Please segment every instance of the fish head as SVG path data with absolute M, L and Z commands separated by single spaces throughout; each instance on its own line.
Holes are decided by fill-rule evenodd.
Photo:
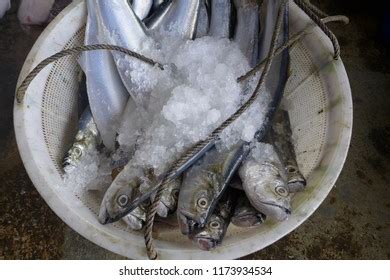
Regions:
M 214 173 L 209 172 L 205 172 L 195 180 L 185 180 L 179 194 L 178 211 L 178 219 L 180 228 L 183 234 L 189 235 L 197 229 L 203 227 L 215 207 L 215 187 L 218 182 Z
M 289 192 L 286 182 L 282 178 L 278 176 L 273 178 L 273 180 L 269 180 L 264 186 L 263 199 L 260 201 L 261 209 L 258 209 L 268 217 L 275 219 L 279 221 L 282 221 L 288 218 L 291 213 L 291 206 L 290 202 L 291 198 Z
M 244 188 L 251 205 L 257 210 L 272 219 L 275 219 L 279 221 L 284 220 L 291 214 L 291 207 L 290 202 L 291 198 L 286 181 L 283 178 L 279 168 L 271 162 L 264 162 L 260 164 L 255 161 L 248 161 L 242 170 L 240 170 L 240 174 L 244 178 L 243 180 Z
M 209 251 L 214 248 L 220 244 L 225 234 L 226 228 L 226 222 L 221 216 L 217 215 L 211 215 L 210 219 L 206 225 L 201 229 L 196 232 L 191 238 L 198 246 L 200 249 Z
M 99 223 L 104 224 L 111 223 L 117 221 L 133 210 L 134 206 L 133 201 L 139 194 L 139 188 L 140 182 L 139 177 L 133 177 L 128 179 L 124 178 L 118 178 L 122 176 L 118 175 L 118 176 L 111 185 L 106 192 L 103 198 L 100 209 L 99 216 Z
M 82 142 L 75 142 L 69 150 L 68 149 L 67 155 L 64 160 L 64 164 L 62 165 L 68 169 L 75 166 L 80 162 L 81 158 L 83 155 L 86 148 L 83 144 Z
M 75 141 L 71 147 L 68 151 L 64 159 L 63 165 L 66 172 L 73 170 L 80 162 L 85 154 L 93 148 L 97 146 L 98 142 L 98 134 L 97 130 L 94 125 L 95 124 L 90 124 L 85 130 L 81 130 L 76 134 Z

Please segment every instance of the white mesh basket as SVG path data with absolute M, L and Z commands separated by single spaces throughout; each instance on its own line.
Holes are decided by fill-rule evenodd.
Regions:
M 264 248 L 290 232 L 310 216 L 326 197 L 338 177 L 346 157 L 350 141 L 352 125 L 352 103 L 349 83 L 342 61 L 332 59 L 332 48 L 329 41 L 317 27 L 310 35 L 290 49 L 291 55 L 291 74 L 287 87 L 284 102 L 288 107 L 290 113 L 298 160 L 301 170 L 308 179 L 307 191 L 295 195 L 293 199 L 293 214 L 287 221 L 280 223 L 267 223 L 256 229 L 246 229 L 230 226 L 222 246 L 211 252 L 202 251 L 197 248 L 174 227 L 159 227 L 155 233 L 156 245 L 162 259 L 192 259 L 237 258 Z M 142 233 L 129 230 L 121 222 L 109 225 L 100 225 L 97 219 L 100 198 L 92 193 L 81 194 L 64 187 L 61 168 L 62 158 L 77 129 L 77 93 L 79 68 L 74 57 L 67 57 L 47 66 L 31 84 L 26 93 L 23 103 L 14 105 L 15 130 L 20 153 L 29 175 L 41 195 L 57 215 L 72 228 L 91 241 L 113 252 L 135 259 L 147 258 Z M 26 60 L 19 78 L 19 84 L 34 67 L 45 58 L 66 48 L 82 45 L 83 41 L 86 10 L 84 2 L 76 1 L 60 14 L 46 29 L 37 41 Z M 293 35 L 309 24 L 309 20 L 295 5 L 291 4 L 290 13 L 290 31 Z

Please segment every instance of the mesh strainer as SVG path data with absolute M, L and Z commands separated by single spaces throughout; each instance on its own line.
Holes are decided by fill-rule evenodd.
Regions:
M 303 173 L 308 179 L 307 191 L 295 195 L 293 199 L 293 214 L 287 221 L 280 223 L 267 223 L 261 227 L 253 229 L 246 229 L 230 226 L 222 246 L 211 252 L 200 251 L 176 228 L 168 226 L 158 226 L 155 235 L 157 248 L 162 259 L 181 259 L 237 258 L 261 249 L 286 235 L 308 218 L 327 196 L 342 169 L 347 153 L 350 141 L 352 125 L 352 102 L 348 79 L 342 61 L 333 61 L 331 44 L 318 28 L 291 48 L 291 74 L 286 89 L 283 105 L 289 109 L 298 162 Z M 14 110 L 15 128 L 19 149 L 26 168 L 38 191 L 57 215 L 72 228 L 91 241 L 113 252 L 135 259 L 147 258 L 142 233 L 129 230 L 121 222 L 109 225 L 102 225 L 96 220 L 101 197 L 93 193 L 81 193 L 65 187 L 63 183 L 61 165 L 62 158 L 70 144 L 77 129 L 77 96 L 79 68 L 76 62 L 77 57 L 66 57 L 45 68 L 29 86 L 23 104 L 15 103 Z M 61 50 L 83 44 L 86 9 L 84 2 L 76 1 L 69 6 L 50 24 L 37 41 L 26 60 L 19 78 L 19 84 L 36 65 L 45 58 Z M 291 33 L 298 32 L 309 24 L 309 19 L 292 3 L 290 9 Z

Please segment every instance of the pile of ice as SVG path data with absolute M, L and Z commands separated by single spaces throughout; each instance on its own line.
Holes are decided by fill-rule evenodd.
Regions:
M 253 89 L 253 85 L 241 85 L 236 81 L 239 76 L 249 70 L 249 64 L 237 45 L 229 40 L 204 37 L 191 41 L 180 41 L 171 37 L 165 36 L 159 43 L 159 48 L 143 50 L 150 56 L 167 65 L 163 71 L 129 59 L 133 63 L 128 74 L 135 86 L 148 96 L 143 96 L 143 106 L 139 106 L 136 110 L 127 110 L 124 115 L 122 126 L 119 133 L 118 141 L 122 150 L 128 150 L 132 147 L 137 147 L 130 164 L 134 166 L 153 168 L 156 174 L 160 174 L 187 149 L 197 142 L 205 138 L 225 120 L 235 112 L 249 97 Z M 227 130 L 223 133 L 221 147 L 228 147 L 242 140 L 250 141 L 262 122 L 264 117 L 265 103 L 269 101 L 267 94 L 262 94 L 261 98 Z
M 258 77 L 244 84 L 237 83 L 237 78 L 249 70 L 249 64 L 237 45 L 228 39 L 219 39 L 211 37 L 204 37 L 191 41 L 183 41 L 166 36 L 160 39 L 157 46 L 148 42 L 141 53 L 165 64 L 164 70 L 146 64 L 132 58 L 117 56 L 122 68 L 127 66 L 127 74 L 137 92 L 142 94 L 137 96 L 139 107 L 129 106 L 125 111 L 117 139 L 120 148 L 109 158 L 95 150 L 83 157 L 77 169 L 65 174 L 65 184 L 74 189 L 92 190 L 92 189 L 104 191 L 111 183 L 111 161 L 123 160 L 123 154 L 130 155 L 130 162 L 124 171 L 153 169 L 156 176 L 160 175 L 189 148 L 197 142 L 204 139 L 225 120 L 231 116 L 251 95 Z M 264 120 L 264 115 L 269 99 L 267 92 L 262 92 L 259 98 L 243 115 L 224 131 L 218 148 L 225 149 L 241 141 L 251 141 L 256 131 Z

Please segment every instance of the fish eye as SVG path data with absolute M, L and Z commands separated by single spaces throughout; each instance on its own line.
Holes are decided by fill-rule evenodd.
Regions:
M 76 157 L 80 157 L 82 154 L 82 152 L 80 148 L 78 147 L 74 147 L 73 152 L 74 153 Z
M 288 195 L 288 193 L 287 189 L 281 186 L 277 186 L 275 189 L 275 192 L 279 195 L 285 197 L 289 196 Z
M 208 200 L 205 198 L 200 198 L 199 200 L 198 198 L 197 205 L 202 208 L 206 208 L 208 205 Z
M 215 229 L 219 228 L 220 227 L 220 223 L 217 221 L 213 221 L 209 223 L 210 228 Z
M 124 194 L 123 194 L 119 196 L 117 200 L 117 203 L 120 204 L 118 205 L 122 207 L 126 206 L 129 200 L 128 196 Z

